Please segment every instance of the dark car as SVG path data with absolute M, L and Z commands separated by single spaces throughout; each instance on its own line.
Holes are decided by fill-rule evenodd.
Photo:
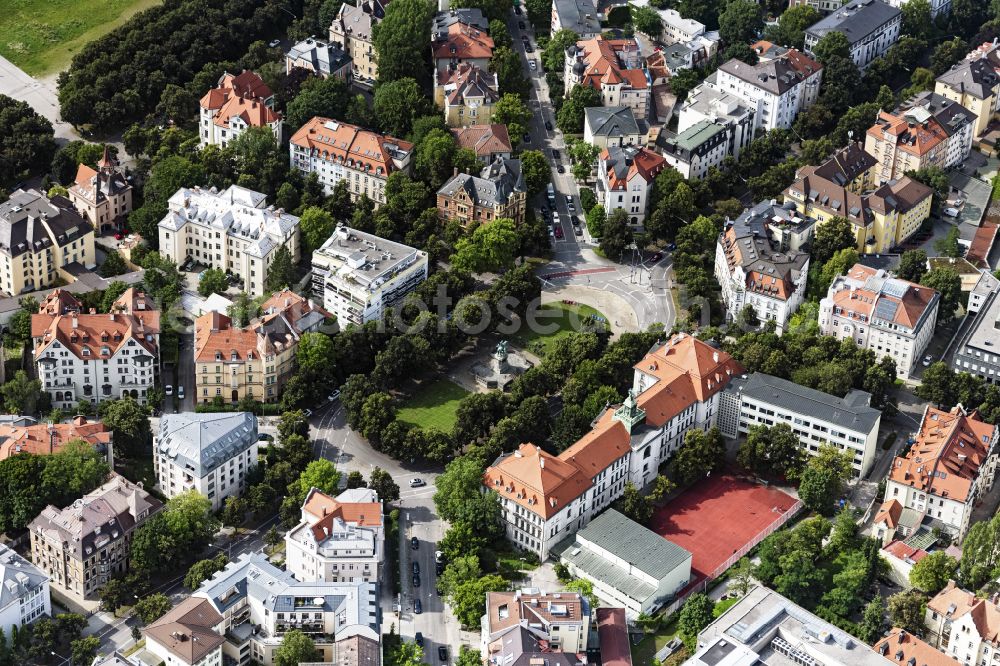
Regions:
M 525 50 L 526 53 L 532 53 L 534 52 L 534 48 L 532 46 L 529 42 L 524 42 Z
M 557 160 L 560 159 L 560 152 L 556 149 L 552 149 L 551 154 L 552 152 L 552 157 Z
M 551 122 L 546 120 L 544 124 L 545 128 L 550 131 L 553 130 L 553 126 Z
M 448 650 L 446 646 L 438 646 L 438 654 L 439 658 L 442 662 L 446 662 L 448 659 Z
M 582 236 L 583 234 L 582 229 L 579 225 L 574 227 L 574 232 L 576 236 Z
M 674 243 L 670 243 L 666 246 L 667 248 L 667 250 L 672 251 L 676 249 L 676 244 Z
M 565 173 L 565 168 L 562 164 L 558 164 L 557 167 L 557 171 L 560 175 Z
M 417 537 L 412 537 L 410 541 L 411 545 L 412 550 L 418 550 L 419 548 L 419 541 Z
M 514 13 L 517 15 L 522 15 L 522 12 L 519 6 L 515 6 L 514 9 Z
M 561 227 L 562 226 L 556 226 L 554 230 L 554 234 L 557 239 L 562 239 L 564 235 L 563 231 Z
M 526 28 L 525 24 L 523 21 L 519 21 L 518 24 L 519 29 L 521 30 L 525 30 Z
M 524 143 L 530 143 L 531 139 L 530 135 L 531 134 L 525 133 L 522 138 Z
M 414 638 L 414 642 L 419 646 L 423 646 L 424 642 L 423 636 L 421 632 L 416 632 Z
M 444 563 L 438 562 L 435 566 L 435 573 L 439 576 L 443 574 L 445 567 Z
M 415 599 L 414 604 L 414 614 L 421 614 L 422 612 L 422 603 L 420 599 Z
M 581 223 L 579 218 L 571 216 L 570 215 L 570 220 L 572 225 L 575 227 L 579 227 Z
M 656 263 L 660 261 L 663 257 L 663 253 L 661 252 L 657 252 L 650 257 L 650 262 L 652 263 Z
M 420 576 L 415 574 L 412 578 L 412 584 L 414 588 L 419 588 L 420 586 Z
M 414 561 L 412 564 L 412 571 L 414 575 L 419 575 L 420 573 L 420 566 L 419 562 Z

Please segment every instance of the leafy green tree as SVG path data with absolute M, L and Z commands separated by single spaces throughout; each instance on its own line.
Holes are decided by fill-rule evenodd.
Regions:
M 901 8 L 903 16 L 903 24 L 902 33 L 928 42 L 932 38 L 936 30 L 931 11 L 931 6 L 929 0 L 908 0 Z
M 93 636 L 87 636 L 71 641 L 70 646 L 71 661 L 78 664 L 88 664 L 93 662 L 98 650 L 100 646 L 100 639 Z
M 163 510 L 146 521 L 134 534 L 130 549 L 130 563 L 133 571 L 144 576 L 154 571 L 172 571 L 190 561 L 192 554 L 200 552 L 218 528 L 220 522 L 211 514 L 211 501 L 195 491 L 188 491 L 170 499 Z
M 115 276 L 120 275 L 129 271 L 127 264 L 119 253 L 115 251 L 108 251 L 105 260 L 101 265 L 98 272 L 102 277 L 109 278 Z
M 730 0 L 719 16 L 719 31 L 722 38 L 727 44 L 748 43 L 755 41 L 758 35 L 764 28 L 764 24 L 760 5 L 752 0 Z
M 513 220 L 502 218 L 476 228 L 470 236 L 463 237 L 456 245 L 456 251 L 452 258 L 453 268 L 465 272 L 474 273 L 493 272 L 512 267 L 519 245 L 519 237 Z
M 587 227 L 592 237 L 599 239 L 603 236 L 607 218 L 605 211 L 604 206 L 600 204 L 595 204 L 586 215 L 586 219 Z
M 961 61 L 969 51 L 969 46 L 961 37 L 956 37 L 952 39 L 942 42 L 935 48 L 931 57 L 931 66 L 934 74 L 939 75 L 943 74 L 949 70 L 953 65 Z
M 311 488 L 315 488 L 327 494 L 335 494 L 340 482 L 341 475 L 332 462 L 323 458 L 310 462 L 295 481 L 288 486 L 281 510 L 283 519 L 286 524 L 294 524 L 297 519 L 299 510 Z
M 924 250 L 906 250 L 901 256 L 899 265 L 897 266 L 896 275 L 902 279 L 914 282 L 919 283 L 927 271 L 926 263 L 927 261 L 927 255 Z
M 930 365 L 923 373 L 921 383 L 915 391 L 918 396 L 935 404 L 940 408 L 952 406 L 956 401 L 956 379 L 955 374 L 946 363 L 939 361 Z
M 972 590 L 978 590 L 989 581 L 995 578 L 1000 571 L 1000 514 L 996 514 L 993 518 L 972 524 L 963 543 L 962 557 L 960 561 L 959 572 L 959 579 L 963 586 Z
M 600 248 L 605 255 L 613 260 L 621 260 L 629 246 L 633 241 L 633 233 L 628 220 L 628 215 L 624 209 L 615 208 L 604 224 L 600 238 Z
M 939 323 L 946 323 L 954 319 L 956 311 L 962 302 L 961 278 L 951 266 L 938 266 L 928 271 L 921 280 L 921 284 L 937 291 L 940 296 L 940 300 L 937 319 Z
M 898 592 L 887 598 L 888 615 L 893 626 L 902 628 L 909 632 L 917 634 L 923 631 L 924 623 L 924 617 L 926 606 L 926 597 L 916 591 Z
M 22 370 L 18 370 L 13 377 L 0 387 L 0 394 L 3 398 L 5 412 L 12 414 L 36 414 L 41 398 L 41 381 L 29 379 L 26 373 Z
M 803 470 L 805 456 L 797 437 L 788 424 L 779 423 L 771 427 L 756 425 L 749 429 L 746 440 L 741 445 L 737 453 L 737 460 L 741 466 L 766 476 L 783 476 L 794 478 Z
M 756 571 L 756 567 L 747 557 L 743 557 L 729 570 L 729 589 L 735 592 L 741 596 L 745 596 L 753 586 L 753 582 Z
M 635 29 L 655 39 L 659 37 L 663 29 L 663 25 L 658 13 L 650 7 L 640 7 L 632 6 L 631 12 L 632 23 Z
M 392 3 L 386 6 L 385 17 L 375 27 L 373 33 L 373 41 L 379 64 L 379 84 L 407 78 L 417 81 L 419 85 L 428 88 L 431 82 L 431 64 L 429 60 L 429 49 L 425 47 L 430 41 L 431 24 L 435 6 L 421 0 L 405 0 L 390 8 Z
M 511 93 L 504 93 L 495 105 L 491 122 L 506 125 L 512 143 L 517 144 L 528 129 L 533 114 L 518 95 Z
M 621 502 L 621 509 L 623 514 L 632 520 L 640 524 L 645 525 L 651 518 L 653 514 L 653 508 L 642 495 L 636 486 L 629 481 L 625 485 Z
M 579 35 L 573 31 L 568 29 L 559 29 L 551 38 L 543 50 L 541 59 L 547 72 L 563 72 L 565 64 L 565 54 L 567 49 L 571 46 L 576 44 L 580 39 Z
M 298 629 L 294 629 L 285 633 L 279 647 L 274 650 L 273 657 L 274 666 L 296 666 L 304 662 L 315 662 L 320 660 L 322 653 L 316 648 L 312 639 Z
M 465 582 L 452 589 L 446 599 L 462 626 L 468 628 L 478 626 L 482 613 L 483 600 L 488 592 L 506 591 L 509 587 L 509 583 L 501 576 L 496 574 L 487 574 L 476 579 Z
M 840 216 L 835 216 L 823 224 L 817 226 L 811 252 L 813 261 L 821 266 L 831 259 L 838 251 L 855 247 L 856 243 L 854 231 L 848 219 Z
M 115 446 L 116 456 L 120 453 L 126 457 L 136 456 L 152 442 L 152 434 L 146 409 L 131 398 L 123 398 L 118 400 L 105 401 L 99 405 L 99 415 L 106 426 L 115 433 Z
M 525 98 L 530 85 L 529 81 L 524 77 L 521 56 L 509 46 L 499 46 L 494 50 L 489 66 L 490 70 L 496 74 L 500 93 L 513 93 Z
M 776 43 L 802 50 L 804 43 L 804 34 L 805 30 L 821 19 L 821 15 L 817 9 L 808 5 L 800 5 L 788 8 L 779 17 L 777 25 L 769 26 L 765 34 L 768 39 Z
M 688 485 L 702 478 L 719 467 L 725 458 L 725 445 L 720 431 L 714 427 L 707 431 L 699 429 L 691 429 L 685 435 L 684 443 L 673 457 L 673 469 L 675 477 L 681 484 Z
M 602 105 L 599 90 L 585 85 L 576 85 L 571 91 L 568 99 L 564 101 L 557 114 L 557 126 L 563 132 L 569 134 L 578 134 L 583 132 L 585 112 L 586 108 Z
M 249 508 L 245 499 L 237 496 L 231 496 L 226 498 L 221 517 L 223 524 L 237 529 L 246 519 Z
M 133 607 L 133 612 L 141 619 L 144 624 L 150 624 L 163 615 L 171 608 L 171 603 L 169 597 L 161 593 L 155 593 L 138 600 Z
M 294 283 L 295 275 L 295 269 L 293 259 L 290 251 L 287 246 L 283 245 L 276 250 L 270 266 L 268 268 L 264 287 L 270 291 L 277 291 L 290 286 Z
M 695 593 L 688 598 L 681 609 L 678 621 L 678 629 L 683 640 L 689 651 L 693 652 L 696 648 L 698 634 L 713 621 L 713 615 L 714 603 L 709 597 L 702 593 Z
M 480 651 L 476 649 L 471 648 L 466 645 L 461 645 L 455 664 L 457 666 L 480 666 L 483 662 Z
M 192 565 L 185 576 L 184 585 L 191 590 L 195 590 L 206 580 L 212 577 L 216 572 L 220 571 L 228 564 L 229 560 L 225 553 L 220 552 L 215 557 L 201 560 Z
M 400 496 L 400 491 L 399 487 L 388 472 L 377 466 L 372 469 L 369 479 L 368 487 L 376 492 L 379 498 L 383 502 L 392 502 L 398 500 Z
M 225 272 L 220 269 L 214 268 L 208 268 L 199 275 L 199 280 L 198 291 L 201 296 L 207 297 L 213 294 L 224 294 L 228 287 L 228 282 Z
M 303 243 L 303 253 L 311 255 L 313 251 L 317 249 L 331 236 L 336 226 L 336 222 L 331 214 L 319 207 L 308 207 L 300 214 L 300 232 Z
M 404 137 L 409 134 L 414 120 L 429 111 L 426 97 L 421 90 L 417 80 L 408 77 L 394 80 L 390 82 L 382 82 L 382 72 L 380 59 L 380 82 L 375 91 L 373 109 L 380 126 L 385 132 L 398 137 Z
M 885 604 L 881 596 L 876 595 L 865 607 L 862 618 L 862 622 L 858 626 L 858 636 L 863 640 L 869 643 L 874 643 L 881 637 L 885 621 Z
M 825 515 L 831 515 L 834 509 L 834 503 L 842 494 L 844 485 L 852 473 L 852 453 L 842 452 L 830 445 L 822 445 L 817 454 L 809 460 L 802 474 L 799 490 L 799 497 L 808 508 Z
M 52 162 L 57 147 L 50 121 L 40 115 L 26 102 L 16 100 L 5 95 L 0 95 L 0 155 L 5 156 L 0 162 L 0 188 L 5 190 L 20 180 L 32 174 L 46 171 Z
M 812 51 L 815 58 L 820 62 L 825 64 L 835 58 L 850 58 L 850 43 L 847 38 L 842 32 L 836 31 L 831 31 L 826 34 L 813 46 Z
M 501 532 L 500 515 L 500 507 L 497 495 L 492 492 L 481 492 L 483 467 L 482 462 L 471 456 L 466 455 L 455 459 L 447 465 L 444 472 L 436 480 L 435 487 L 434 502 L 437 513 L 441 518 L 452 523 L 462 522 L 475 527 L 478 532 L 495 536 Z
M 958 568 L 958 560 L 942 551 L 934 551 L 923 558 L 914 565 L 909 576 L 910 581 L 913 586 L 928 594 L 933 595 L 940 591 L 955 574 Z
M 529 198 L 537 195 L 542 192 L 551 181 L 551 166 L 541 151 L 535 150 L 521 152 L 521 170 Z

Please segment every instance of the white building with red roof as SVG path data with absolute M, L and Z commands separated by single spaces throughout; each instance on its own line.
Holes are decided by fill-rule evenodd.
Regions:
M 872 268 L 859 263 L 853 266 L 846 275 L 835 278 L 826 295 L 820 302 L 819 327 L 822 334 L 835 337 L 840 340 L 853 340 L 857 346 L 874 351 L 879 358 L 889 356 L 896 362 L 897 374 L 906 379 L 921 359 L 934 332 L 940 299 L 938 291 L 894 277 L 884 270 Z
M 927 602 L 925 621 L 927 642 L 934 646 L 940 651 L 963 664 L 993 664 L 997 662 L 1000 651 L 1000 606 L 995 595 L 989 599 L 977 597 L 975 593 L 956 586 L 955 581 L 949 581 L 945 588 Z
M 744 371 L 729 355 L 683 332 L 653 348 L 636 367 L 633 387 L 623 405 L 604 411 L 591 431 L 556 457 L 531 443 L 522 444 L 515 452 L 502 455 L 484 472 L 483 485 L 499 494 L 508 538 L 520 548 L 534 552 L 543 560 L 549 555 L 550 548 L 584 527 L 623 493 L 627 480 L 642 489 L 656 477 L 659 466 L 678 449 L 687 431 L 693 428 L 707 429 L 715 424 L 720 393 L 734 376 Z
M 993 486 L 998 459 L 997 450 L 999 427 L 982 422 L 975 411 L 967 412 L 959 406 L 948 412 L 927 406 L 913 444 L 906 456 L 894 458 L 887 480 L 883 507 L 890 514 L 895 502 L 901 507 L 900 514 L 909 509 L 921 516 L 924 524 L 929 523 L 952 533 L 960 539 L 965 537 L 976 502 Z
M 86 313 L 77 299 L 64 290 L 55 290 L 42 302 L 39 313 L 31 316 L 31 330 L 34 357 L 42 389 L 50 395 L 53 408 L 72 409 L 82 400 L 95 404 L 108 400 L 130 397 L 145 405 L 148 391 L 153 388 L 159 365 L 160 314 L 152 300 L 143 292 L 130 288 L 116 300 L 108 314 Z
M 478 26 L 457 21 L 447 26 L 447 32 L 433 36 L 431 50 L 436 74 L 453 71 L 463 64 L 476 66 L 484 71 L 488 71 L 495 44 L 489 34 Z
M 381 580 L 380 571 L 384 557 L 384 535 L 383 508 L 376 491 L 366 488 L 348 489 L 334 498 L 312 487 L 302 506 L 301 522 L 286 534 L 286 569 L 301 581 L 346 582 L 366 582 L 377 583 Z
M 384 185 L 390 174 L 396 171 L 409 172 L 413 147 L 412 143 L 374 132 L 357 126 L 323 117 L 313 117 L 291 137 L 289 146 L 292 168 L 298 169 L 304 176 L 316 173 L 327 194 L 332 194 L 337 183 L 342 180 L 346 181 L 352 200 L 357 200 L 363 193 L 377 205 L 385 203 Z
M 217 86 L 206 93 L 200 100 L 199 146 L 217 145 L 223 148 L 250 127 L 269 127 L 280 143 L 282 125 L 281 114 L 273 109 L 273 93 L 257 74 L 247 69 L 236 75 L 226 72 L 220 78 Z
M 599 156 L 598 177 L 596 192 L 598 202 L 603 205 L 608 216 L 616 209 L 625 210 L 632 225 L 641 225 L 647 213 L 655 178 L 667 166 L 667 161 L 660 155 L 643 147 L 631 145 L 611 146 L 604 149 Z
M 642 65 L 642 59 L 637 42 L 633 39 L 604 39 L 601 35 L 591 39 L 580 41 L 567 49 L 564 69 L 565 97 L 569 97 L 573 88 L 578 85 L 590 86 L 600 92 L 602 105 L 612 107 L 628 107 L 632 109 L 636 118 L 644 120 L 649 117 L 652 86 L 652 82 L 648 73 Z
M 132 186 L 106 144 L 102 157 L 97 163 L 95 169 L 83 164 L 79 164 L 75 182 L 67 188 L 67 197 L 86 219 L 90 221 L 98 233 L 102 233 L 108 228 L 123 220 L 132 210 Z

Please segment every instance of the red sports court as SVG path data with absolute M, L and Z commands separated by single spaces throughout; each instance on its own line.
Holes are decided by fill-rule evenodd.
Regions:
M 696 580 L 719 575 L 717 568 L 746 547 L 747 550 L 787 520 L 786 516 L 798 501 L 780 490 L 764 486 L 730 474 L 723 473 L 714 475 L 697 483 L 656 512 L 650 526 L 652 530 L 692 553 L 692 575 Z

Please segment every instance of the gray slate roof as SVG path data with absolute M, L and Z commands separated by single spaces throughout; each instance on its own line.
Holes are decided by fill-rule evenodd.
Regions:
M 851 45 L 860 42 L 872 33 L 878 30 L 885 24 L 893 20 L 901 14 L 900 10 L 880 0 L 853 0 L 814 24 L 806 30 L 806 34 L 821 38 L 826 34 L 833 31 L 842 32 L 847 38 Z
M 656 580 L 661 580 L 686 563 L 690 566 L 691 553 L 628 518 L 614 509 L 608 509 L 575 535 L 576 541 L 568 539 L 556 547 L 562 557 L 570 561 L 577 567 L 595 578 L 603 581 L 635 599 L 644 600 L 656 593 L 656 587 L 638 579 L 624 568 L 613 563 L 581 544 L 588 542 L 628 562 L 634 567 Z
M 853 390 L 843 398 L 802 386 L 790 381 L 763 373 L 758 372 L 750 375 L 748 379 L 736 384 L 744 395 L 760 400 L 777 404 L 792 411 L 829 422 L 852 431 L 867 433 L 874 428 L 881 416 L 881 412 L 869 406 L 871 395 L 863 391 Z
M 258 439 L 258 426 L 256 416 L 249 412 L 234 413 L 192 413 L 166 414 L 161 418 L 158 436 L 157 447 L 177 464 L 190 470 L 201 478 L 230 459 L 250 448 Z
M 0 252 L 15 257 L 33 249 L 37 251 L 52 247 L 52 241 L 44 226 L 49 227 L 59 246 L 64 246 L 80 238 L 93 230 L 93 226 L 77 213 L 72 203 L 63 196 L 47 197 L 34 189 L 24 190 L 19 189 L 12 193 L 7 201 L 0 204 Z
M 640 127 L 630 107 L 587 107 L 585 111 L 585 122 L 595 136 L 619 137 L 629 135 L 641 134 Z
M 506 204 L 513 193 L 525 190 L 519 159 L 498 159 L 482 169 L 480 176 L 459 173 L 443 185 L 439 192 L 450 197 L 455 195 L 459 189 L 464 189 L 468 197 L 474 202 L 480 205 Z
M 489 22 L 485 17 L 481 9 L 475 8 L 457 8 L 439 12 L 434 16 L 432 27 L 432 40 L 447 40 L 449 27 L 459 22 L 485 32 L 489 31 Z
M 965 60 L 955 65 L 947 72 L 938 77 L 937 80 L 957 91 L 968 93 L 980 99 L 985 99 L 989 98 L 1000 81 L 1000 76 L 995 71 L 992 63 L 986 58 L 981 58 L 971 61 Z
M 47 575 L 6 545 L 0 544 L 0 611 L 7 608 L 7 606 L 42 586 L 48 579 Z
M 344 50 L 340 48 L 337 44 L 319 40 L 314 37 L 310 37 L 293 45 L 287 53 L 287 57 L 294 60 L 302 59 L 311 62 L 314 71 L 328 75 L 339 70 L 352 60 Z

